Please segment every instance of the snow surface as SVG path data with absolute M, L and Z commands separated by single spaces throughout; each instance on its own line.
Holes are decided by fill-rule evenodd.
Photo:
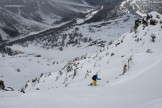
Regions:
M 99 39 L 104 40 L 110 42 L 108 41 L 113 41 L 117 39 L 119 37 L 124 33 L 129 31 L 132 27 L 134 24 L 134 20 L 138 18 L 137 16 L 131 14 L 127 14 L 125 15 L 124 15 L 116 19 L 112 20 L 99 22 L 95 23 L 87 24 L 77 26 L 76 25 L 73 29 L 78 28 L 79 28 L 79 31 L 77 31 L 81 33 L 85 36 L 88 37 L 92 37 L 92 39 Z M 81 20 L 81 19 L 76 20 L 81 23 L 85 21 L 87 20 L 85 19 Z M 71 28 L 68 32 L 66 33 L 71 32 L 72 29 Z
M 111 45 L 107 46 L 99 51 L 95 53 L 89 53 L 85 55 L 85 58 L 80 57 L 79 60 L 73 61 L 60 71 L 64 72 L 60 76 L 58 71 L 51 70 L 51 74 L 47 73 L 40 77 L 38 81 L 32 83 L 32 81 L 28 82 L 27 88 L 25 89 L 26 93 L 24 94 L 17 91 L 11 92 L 6 92 L 0 91 L 0 107 L 5 108 L 46 108 L 65 108 L 63 107 L 70 108 L 91 108 L 89 107 L 96 108 L 157 108 L 162 108 L 162 86 L 161 82 L 162 70 L 161 63 L 162 65 L 162 51 L 161 47 L 162 45 L 161 38 L 162 31 L 161 27 L 160 20 L 162 20 L 162 16 L 156 12 L 152 12 L 153 18 L 158 20 L 158 24 L 154 26 L 150 25 L 145 27 L 142 23 L 136 31 L 128 32 L 124 33 L 115 41 Z M 21 57 L 22 55 L 11 57 L 3 55 L 7 57 L 0 57 L 1 62 L 0 66 L 3 72 L 9 75 L 14 73 L 7 73 L 7 71 L 13 71 L 12 65 L 15 65 L 16 67 L 20 66 L 22 71 L 20 73 L 24 72 L 22 65 L 26 62 L 29 65 L 24 65 L 24 66 L 35 67 L 40 70 L 46 69 L 45 71 L 47 72 L 54 68 L 51 66 L 44 66 L 48 63 L 52 63 L 54 59 L 49 59 L 52 58 L 48 55 L 43 55 L 39 58 L 34 56 L 42 52 L 39 48 L 40 52 L 32 55 L 27 55 L 27 57 Z M 99 77 L 103 80 L 98 81 L 98 86 L 92 87 L 87 85 L 91 82 L 91 78 L 95 73 L 99 73 Z M 17 46 L 13 46 L 13 48 L 23 50 L 27 52 L 29 50 Z M 127 71 L 123 75 L 123 67 L 126 63 L 127 67 Z M 78 68 L 76 76 L 73 78 L 69 76 L 74 75 L 74 70 Z M 152 42 L 151 34 L 156 36 L 155 42 Z M 69 72 L 66 71 L 70 65 L 73 69 Z M 9 65 L 13 59 L 17 61 L 13 63 L 13 64 Z M 156 15 L 160 15 L 160 19 L 156 19 Z M 37 48 L 31 52 L 33 52 L 37 52 Z M 33 46 L 29 48 L 30 52 L 32 47 L 33 50 Z M 38 60 L 41 62 L 37 64 Z M 14 74 L 16 79 L 18 77 Z M 26 61 L 29 59 L 31 62 Z M 57 76 L 58 76 L 58 80 L 56 81 Z M 66 83 L 68 85 L 65 87 Z M 7 68 L 4 67 L 7 65 Z M 79 64 L 76 66 L 74 65 Z
M 102 9 L 92 11 L 91 13 L 87 15 L 85 19 L 77 19 L 77 24 L 79 24 L 83 23 L 91 18 L 97 13 L 98 13 L 98 11 L 102 10 L 103 7 L 100 8 Z
M 1 92 L 0 95 L 0 107 L 5 108 L 42 108 L 46 107 L 51 108 L 55 107 L 56 108 L 64 108 L 62 107 L 71 108 L 75 108 L 73 107 L 82 108 L 88 108 L 90 107 L 99 108 L 97 107 L 106 108 L 108 107 L 113 108 L 161 108 L 162 104 L 162 96 L 161 92 L 162 88 L 161 83 L 161 74 L 162 76 L 161 69 L 158 68 L 161 67 L 162 60 L 158 60 L 156 64 L 154 64 L 148 69 L 144 71 L 141 71 L 141 75 L 136 76 L 132 78 L 129 78 L 125 77 L 111 84 L 108 84 L 104 86 L 91 87 L 87 86 L 80 86 L 65 88 L 60 88 L 47 90 L 39 91 L 23 94 L 22 94 L 18 92 Z
M 94 52 L 97 50 L 99 50 L 99 48 L 93 47 L 84 48 L 84 47 L 81 49 L 73 47 L 69 47 L 63 51 L 54 50 L 54 49 L 45 50 L 45 49 L 33 46 L 32 45 L 26 48 L 23 48 L 25 47 L 15 45 L 15 46 L 12 47 L 12 49 L 20 49 L 18 50 L 26 53 L 24 54 L 12 57 L 8 56 L 1 58 L 1 64 L 0 62 L 1 72 L 2 72 L 0 78 L 5 81 L 6 85 L 11 86 L 15 89 L 17 90 L 24 86 L 27 81 L 32 79 L 38 76 L 42 73 L 45 73 L 53 71 L 57 71 L 64 67 L 68 61 L 74 59 L 74 58 L 85 54 L 89 52 L 90 53 Z M 36 57 L 37 55 L 41 55 L 41 57 Z M 12 81 L 16 78 L 17 80 Z M 20 71 L 20 72 L 18 71 L 19 69 Z
M 28 80 L 32 80 L 34 78 L 38 76 L 42 73 L 46 73 L 60 70 L 71 60 L 72 60 L 77 57 L 90 53 L 90 54 L 95 52 L 99 50 L 101 48 L 96 46 L 87 47 L 89 43 L 83 45 L 82 44 L 80 48 L 71 46 L 67 48 L 63 48 L 65 49 L 63 51 L 59 51 L 54 49 L 49 49 L 47 50 L 42 48 L 38 46 L 29 45 L 28 47 L 24 47 L 17 45 L 15 45 L 11 47 L 13 50 L 17 50 L 23 52 L 25 52 L 25 54 L 20 55 L 13 57 L 12 57 L 5 55 L 6 56 L 0 59 L 0 64 L 3 70 L 0 76 L 2 80 L 4 80 L 7 86 L 11 86 L 15 89 L 17 90 L 23 87 Z M 67 31 L 64 31 L 63 34 L 73 33 L 71 32 L 75 31 L 75 28 L 79 28 L 79 29 L 78 33 L 82 33 L 84 37 L 90 37 L 95 40 L 96 40 L 100 39 L 106 41 L 108 44 L 108 42 L 116 40 L 119 36 L 126 32 L 130 30 L 134 23 L 133 21 L 137 18 L 135 15 L 128 14 L 114 20 L 107 21 L 95 23 L 81 25 L 81 26 L 77 25 Z M 93 28 L 93 32 L 89 32 L 89 28 Z M 12 81 L 15 77 L 13 76 L 17 76 L 17 80 Z M 41 57 L 39 58 L 34 56 L 41 55 Z M 40 32 L 36 32 L 31 34 L 30 35 L 39 33 Z M 20 38 L 16 38 L 12 40 L 10 41 L 12 41 Z M 100 26 L 99 28 L 95 26 Z M 20 70 L 20 72 L 17 71 Z

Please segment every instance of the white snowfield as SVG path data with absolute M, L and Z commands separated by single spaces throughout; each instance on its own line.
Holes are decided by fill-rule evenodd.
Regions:
M 17 91 L 11 92 L 6 92 L 0 91 L 0 108 L 162 108 L 162 71 L 161 73 L 162 67 L 161 68 L 162 60 L 162 35 L 162 24 L 159 22 L 162 21 L 162 15 L 152 11 L 153 19 L 158 20 L 158 24 L 154 25 L 149 25 L 145 27 L 143 24 L 140 24 L 136 31 L 127 32 L 120 37 L 110 45 L 106 47 L 95 53 L 87 53 L 82 59 L 81 57 L 76 60 L 73 60 L 62 69 L 58 71 L 52 71 L 52 66 L 50 66 L 51 70 L 50 74 L 43 74 L 43 76 L 38 78 L 35 82 L 29 81 L 24 94 Z M 97 73 L 98 73 L 102 80 L 97 81 L 98 86 L 88 86 L 91 81 L 91 77 Z M 4 72 L 10 71 L 3 67 L 6 65 L 1 62 L 0 65 Z M 46 58 L 42 59 L 38 58 L 40 62 L 41 61 L 46 61 L 45 64 L 48 62 Z M 40 70 L 44 67 L 38 66 Z M 20 73 L 24 73 L 24 70 L 21 70 Z M 39 64 L 46 67 L 43 68 L 48 68 L 43 64 Z M 69 72 L 66 71 L 70 68 Z M 159 18 L 156 18 L 158 14 Z M 25 61 L 28 58 L 24 58 Z M 30 59 L 33 60 L 38 61 L 35 59 Z M 20 63 L 16 65 L 22 65 Z M 152 38 L 154 35 L 155 39 Z M 16 79 L 17 76 L 14 74 Z M 49 62 L 49 64 L 53 62 Z

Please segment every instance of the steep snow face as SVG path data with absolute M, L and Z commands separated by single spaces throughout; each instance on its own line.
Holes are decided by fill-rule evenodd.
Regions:
M 126 8 L 129 10 L 129 11 L 138 13 L 140 15 L 147 14 L 148 12 L 155 11 L 161 11 L 162 4 L 161 0 L 126 0 L 122 2 L 121 7 Z
M 138 79 L 142 79 L 142 76 L 147 82 L 147 77 L 144 76 L 148 73 L 151 77 L 152 73 L 153 75 L 152 70 L 156 70 L 158 74 L 154 74 L 153 80 L 152 80 L 155 85 L 155 88 L 160 88 L 154 83 L 159 83 L 155 81 L 156 77 L 160 74 L 161 68 L 160 64 L 162 61 L 161 37 L 162 29 L 161 30 L 162 22 L 162 16 L 155 12 L 150 13 L 153 17 L 147 21 L 149 25 L 145 25 L 145 21 L 140 23 L 137 28 L 136 25 L 131 31 L 124 34 L 117 40 L 106 47 L 100 50 L 99 52 L 91 54 L 90 53 L 80 57 L 78 57 L 71 61 L 63 68 L 59 71 L 47 73 L 36 79 L 27 83 L 24 89 L 26 91 L 38 90 L 50 89 L 60 87 L 70 87 L 87 86 L 91 82 L 91 78 L 94 74 L 98 73 L 102 79 L 99 83 L 101 85 L 105 85 L 109 84 L 111 85 L 123 83 L 128 83 L 131 79 L 135 84 L 134 80 L 140 83 L 141 80 L 138 81 Z M 150 88 L 147 83 L 146 89 Z

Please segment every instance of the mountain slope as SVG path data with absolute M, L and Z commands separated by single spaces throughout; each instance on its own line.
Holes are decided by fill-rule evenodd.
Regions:
M 44 29 L 48 27 L 50 27 L 46 25 L 41 23 L 36 22 L 31 20 L 25 19 L 19 16 L 15 15 L 15 14 L 8 11 L 4 9 L 0 8 L 1 12 L 0 10 L 0 32 L 1 30 L 0 34 L 3 40 L 9 39 L 11 36 L 12 38 L 20 35 L 24 35 L 34 31 L 39 31 Z
M 6 49 L 5 51 L 1 50 L 0 51 L 2 54 L 1 62 L 3 62 L 2 66 L 6 73 L 1 73 L 2 78 L 6 83 L 6 85 L 11 86 L 15 89 L 20 89 L 27 81 L 32 79 L 38 76 L 42 73 L 46 73 L 48 72 L 61 70 L 68 62 L 76 58 L 86 54 L 95 52 L 106 45 L 110 42 L 116 40 L 121 35 L 131 29 L 134 24 L 133 20 L 137 19 L 138 17 L 134 15 L 130 14 L 126 15 L 124 15 L 116 19 L 108 21 L 104 21 L 95 23 L 79 25 L 75 25 L 71 27 L 70 28 L 68 22 L 66 27 L 65 25 L 64 25 L 57 28 L 42 32 L 43 33 L 37 33 L 25 38 L 16 39 L 16 41 L 7 42 L 6 47 L 11 49 L 13 52 L 9 50 Z M 12 74 L 10 73 L 13 73 L 17 75 L 19 80 L 15 80 L 10 83 L 12 79 L 14 79 Z M 40 67 L 41 65 L 42 69 L 38 68 L 36 67 Z M 13 56 L 8 56 L 7 54 L 11 55 Z M 20 72 L 17 71 L 19 70 Z
M 0 19 L 0 29 L 1 33 L 0 34 L 1 40 L 5 40 L 9 38 L 9 37 L 13 37 L 21 35 L 25 35 L 29 33 L 29 32 L 38 31 L 47 28 L 51 25 L 59 24 L 65 21 L 68 21 L 76 17 L 79 17 L 76 19 L 80 19 L 82 23 L 87 23 L 96 22 L 113 19 L 124 14 L 129 12 L 132 13 L 137 13 L 141 15 L 142 15 L 154 10 L 159 11 L 161 11 L 161 2 L 156 0 L 155 1 L 151 1 L 131 0 L 114 0 L 116 1 L 106 0 L 98 1 L 94 0 L 90 1 L 84 0 L 76 0 L 78 1 L 70 0 L 63 0 L 59 1 L 53 0 L 35 0 L 37 1 L 30 0 L 26 1 L 18 0 L 14 1 L 6 0 L 1 0 L 0 9 L 2 10 L 0 14 L 2 15 Z M 96 4 L 100 4 L 99 6 L 104 5 L 98 9 L 94 10 L 96 11 L 90 11 L 96 8 Z M 20 19 L 20 21 L 18 20 L 16 19 Z M 33 7 L 35 8 L 30 8 Z M 7 21 L 5 20 L 8 19 Z M 24 23 L 27 22 L 29 23 Z
M 99 81 L 99 86 L 95 87 L 83 86 L 70 87 L 64 88 L 53 88 L 46 90 L 39 90 L 34 92 L 22 94 L 18 92 L 1 92 L 0 90 L 0 101 L 1 99 L 0 104 L 1 107 L 10 108 L 20 108 L 18 107 L 25 108 L 33 108 L 37 107 L 42 108 L 46 107 L 51 108 L 54 106 L 58 108 L 64 107 L 69 108 L 83 108 L 81 107 L 87 108 L 91 107 L 96 108 L 100 107 L 105 108 L 109 107 L 112 108 L 161 108 L 162 104 L 162 101 L 161 96 L 162 98 L 161 89 L 162 91 L 161 84 L 161 68 L 159 71 L 159 67 L 161 67 L 161 60 L 160 60 L 156 62 L 158 63 L 152 65 L 148 70 L 141 72 L 141 74 L 137 76 L 132 78 L 129 77 L 129 79 L 125 77 L 121 79 L 121 78 L 115 82 L 111 83 L 109 83 L 105 86 L 101 86 Z M 148 61 L 144 62 L 145 63 Z
M 72 15 L 76 14 L 76 13 L 84 11 L 87 8 L 93 8 L 93 7 L 87 4 L 85 4 L 81 2 L 74 1 L 68 0 L 63 0 L 59 1 L 53 0 L 34 0 L 36 1 L 30 0 L 24 0 L 26 1 L 18 0 L 13 1 L 7 0 L 1 0 L 1 4 L 0 6 L 5 9 L 16 14 L 17 15 L 21 16 L 27 19 L 31 19 L 35 21 L 42 22 L 49 24 L 55 23 L 54 22 L 54 20 L 57 20 L 57 16 L 60 19 L 59 17 L 64 17 L 71 14 Z M 51 22 L 48 21 L 51 20 Z M 33 7 L 35 8 L 30 8 Z M 52 21 L 53 18 L 53 23 Z M 47 23 L 48 22 L 50 23 Z
M 62 1 L 64 0 L 59 1 L 53 0 L 14 0 L 15 1 L 9 0 L 0 0 L 1 4 L 0 5 L 0 30 L 1 31 L 0 33 L 3 40 L 5 40 L 9 38 L 9 37 L 13 37 L 21 35 L 25 35 L 29 33 L 29 32 L 38 31 L 51 27 L 51 25 L 53 25 L 58 24 L 63 22 L 68 21 L 88 10 L 91 10 L 95 8 L 96 7 L 91 6 L 88 4 L 86 4 L 80 0 L 76 1 L 68 0 Z
M 160 37 L 161 31 L 162 33 L 161 26 L 161 18 L 162 16 L 155 12 L 151 13 L 153 17 L 154 18 L 148 20 L 149 25 L 147 26 L 143 23 L 139 24 L 138 28 L 133 31 L 134 32 L 124 34 L 116 41 L 112 43 L 107 47 L 104 48 L 97 53 L 84 55 L 85 56 L 75 58 L 74 60 L 69 62 L 64 68 L 59 71 L 52 73 L 47 73 L 38 78 L 32 82 L 28 82 L 24 90 L 28 91 L 32 90 L 37 89 L 39 88 L 40 90 L 60 87 L 64 87 L 71 86 L 69 87 L 79 86 L 83 86 L 87 85 L 90 81 L 92 75 L 96 73 L 99 73 L 102 78 L 101 85 L 105 85 L 110 82 L 112 83 L 118 79 L 127 79 L 126 81 L 133 78 L 140 77 L 140 75 L 147 72 L 147 69 L 150 73 L 150 69 L 154 69 L 154 65 L 158 71 L 158 73 L 161 68 L 162 67 L 156 67 L 160 62 L 161 64 L 161 53 L 162 51 L 160 47 L 161 46 Z M 156 20 L 158 22 L 156 23 L 151 23 Z
M 58 108 L 66 107 L 67 108 L 73 108 L 75 107 L 80 108 L 84 107 L 85 108 L 93 107 L 94 108 L 100 108 L 98 107 L 107 108 L 107 107 L 114 108 L 161 108 L 162 104 L 162 97 L 161 74 L 162 66 L 161 68 L 162 60 L 161 38 L 162 28 L 161 30 L 162 22 L 162 16 L 155 12 L 152 12 L 153 18 L 148 20 L 148 27 L 142 22 L 130 32 L 124 34 L 117 40 L 101 50 L 96 53 L 90 53 L 84 56 L 75 59 L 71 61 L 60 71 L 53 71 L 49 73 L 43 74 L 38 78 L 28 82 L 26 86 L 26 93 L 24 94 L 16 91 L 12 92 L 4 92 L 0 91 L 0 107 L 11 108 L 29 108 L 33 108 L 37 107 L 42 108 L 46 107 L 51 108 L 54 106 Z M 91 78 L 93 74 L 98 73 L 102 80 L 98 82 L 98 86 L 93 87 L 87 85 L 91 82 Z M 138 21 L 143 21 L 142 20 L 136 20 L 136 25 Z M 158 23 L 153 23 L 154 21 L 158 21 Z

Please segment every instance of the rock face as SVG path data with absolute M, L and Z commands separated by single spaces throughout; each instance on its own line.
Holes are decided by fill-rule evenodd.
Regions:
M 13 91 L 15 90 L 11 87 L 6 87 L 3 80 L 0 80 L 0 90 L 7 91 Z
M 0 81 L 0 89 L 4 90 L 5 88 L 4 82 L 1 80 Z

